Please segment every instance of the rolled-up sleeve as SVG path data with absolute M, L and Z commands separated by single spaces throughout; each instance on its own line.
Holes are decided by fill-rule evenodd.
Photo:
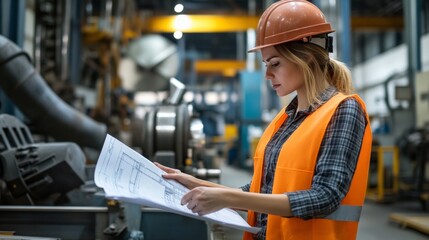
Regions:
M 335 113 L 328 126 L 320 148 L 319 152 L 311 189 L 286 193 L 289 199 L 292 213 L 295 217 L 306 219 L 317 217 L 323 217 L 328 215 L 337 209 L 340 203 L 347 193 L 349 189 L 357 163 L 366 124 L 365 115 L 359 103 L 353 98 L 349 98 L 340 104 Z
M 241 190 L 245 192 L 249 192 L 250 190 L 250 183 L 249 183 L 245 185 L 240 187 Z

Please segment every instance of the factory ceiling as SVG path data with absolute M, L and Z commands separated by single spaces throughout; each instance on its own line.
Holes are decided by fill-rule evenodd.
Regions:
M 174 14 L 174 6 L 179 3 L 185 6 L 184 13 L 187 14 L 208 14 L 219 13 L 223 14 L 230 13 L 237 13 L 244 14 L 248 13 L 251 6 L 249 6 L 252 1 L 244 0 L 179 0 L 175 1 L 169 0 L 137 0 L 137 3 L 140 9 L 152 10 L 158 13 L 165 14 Z M 263 1 L 253 1 L 255 10 L 260 13 L 263 8 Z
M 252 16 L 257 19 L 266 7 L 271 3 L 276 1 L 250 0 L 156 0 L 135 0 L 136 6 L 139 10 L 149 12 L 154 16 L 173 16 L 178 14 L 174 12 L 174 6 L 179 3 L 184 5 L 184 10 L 180 14 L 193 15 L 202 15 L 211 16 L 215 15 L 226 16 Z M 351 32 L 362 32 L 367 31 L 376 32 L 380 32 L 388 30 L 402 31 L 403 27 L 403 0 L 350 0 Z M 244 58 L 245 56 L 238 54 L 248 47 L 239 45 L 237 37 L 246 40 L 246 34 L 238 36 L 236 32 L 231 31 L 219 32 L 194 32 L 190 31 L 184 35 L 185 42 L 182 46 L 189 52 L 199 53 L 199 58 L 222 59 L 231 59 Z M 325 4 L 341 4 L 342 1 L 312 0 L 314 3 L 322 5 L 322 10 Z M 174 42 L 175 40 L 171 31 L 166 30 L 159 32 Z
M 274 1 L 266 1 L 256 0 L 252 1 L 246 0 L 176 0 L 178 1 L 170 0 L 136 0 L 137 5 L 141 9 L 151 10 L 161 14 L 174 14 L 174 6 L 179 3 L 183 4 L 185 6 L 184 13 L 188 14 L 227 13 L 238 13 L 245 14 L 251 12 L 253 8 L 256 13 L 261 13 L 265 8 L 265 3 L 276 2 Z M 402 10 L 403 0 L 379 0 L 375 1 L 371 0 L 350 0 L 352 16 L 376 16 L 380 17 L 391 16 L 402 16 Z M 314 0 L 310 2 L 325 4 L 329 0 Z M 338 0 L 337 4 L 341 2 Z

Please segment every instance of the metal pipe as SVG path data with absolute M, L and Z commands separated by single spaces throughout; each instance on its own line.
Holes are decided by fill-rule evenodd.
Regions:
M 45 81 L 33 67 L 27 54 L 16 45 L 0 34 L 0 87 L 24 114 L 34 125 L 36 129 L 53 137 L 57 140 L 71 141 L 83 146 L 90 147 L 99 150 L 101 149 L 107 132 L 107 127 L 103 124 L 97 122 L 68 105 L 52 91 Z
M 79 212 L 100 213 L 108 213 L 108 208 L 106 207 L 84 206 L 21 206 L 15 205 L 17 206 L 0 206 L 0 211 L 3 212 L 48 212 L 46 211 L 53 212 Z

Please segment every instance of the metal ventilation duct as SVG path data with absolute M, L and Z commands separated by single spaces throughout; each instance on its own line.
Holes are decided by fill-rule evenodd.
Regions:
M 66 103 L 54 93 L 39 74 L 33 67 L 27 54 L 15 44 L 4 37 L 0 35 L 0 87 L 5 93 L 27 117 L 28 117 L 38 130 L 51 136 L 58 140 L 72 141 L 80 145 L 90 147 L 98 150 L 102 147 L 107 131 L 106 125 L 97 122 L 73 108 Z

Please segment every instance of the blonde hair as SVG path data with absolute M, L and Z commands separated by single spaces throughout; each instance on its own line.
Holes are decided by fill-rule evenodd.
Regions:
M 321 103 L 320 94 L 330 85 L 334 86 L 339 91 L 345 94 L 350 94 L 353 92 L 352 79 L 350 71 L 344 63 L 330 58 L 328 52 L 320 46 L 311 43 L 295 42 L 289 42 L 281 44 L 275 46 L 276 50 L 288 61 L 296 65 L 296 66 L 302 73 L 304 77 L 305 87 L 307 94 L 307 102 L 312 105 Z

